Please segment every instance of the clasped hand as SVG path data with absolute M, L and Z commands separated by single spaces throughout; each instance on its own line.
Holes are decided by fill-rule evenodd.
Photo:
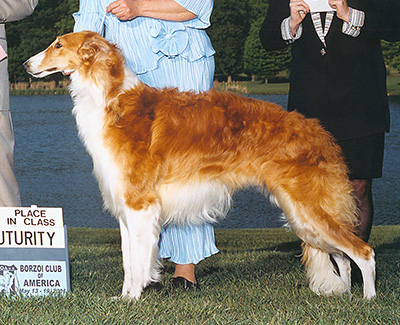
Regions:
M 139 12 L 137 4 L 137 0 L 117 0 L 113 2 L 107 7 L 107 13 L 111 13 L 121 20 L 129 20 L 133 19 L 137 17 Z

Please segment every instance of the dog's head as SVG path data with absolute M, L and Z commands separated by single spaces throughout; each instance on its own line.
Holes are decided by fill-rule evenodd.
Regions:
M 7 270 L 3 270 L 2 272 L 2 276 L 0 276 L 0 286 L 7 287 L 9 287 L 12 282 L 13 278 L 14 280 L 15 274 L 12 272 Z
M 26 71 L 36 78 L 41 78 L 61 71 L 64 75 L 68 75 L 82 68 L 88 68 L 96 60 L 102 57 L 106 60 L 110 58 L 110 53 L 113 53 L 117 56 L 122 57 L 116 47 L 108 42 L 97 33 L 89 31 L 81 31 L 83 32 L 72 33 L 57 37 L 55 41 L 45 50 L 28 59 L 24 64 Z

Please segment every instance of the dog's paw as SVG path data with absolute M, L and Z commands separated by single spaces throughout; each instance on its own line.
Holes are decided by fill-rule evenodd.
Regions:
M 141 295 L 142 294 L 133 295 L 130 293 L 126 293 L 128 294 L 122 294 L 119 296 L 115 296 L 110 298 L 113 300 L 130 301 L 134 300 L 136 301 L 140 299 Z

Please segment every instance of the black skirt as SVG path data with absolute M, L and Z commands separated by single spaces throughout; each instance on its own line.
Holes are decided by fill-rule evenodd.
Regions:
M 382 173 L 384 153 L 384 149 L 385 133 L 379 133 L 360 138 L 338 141 L 338 143 L 341 147 L 350 172 L 349 177 L 351 179 L 368 180 L 382 177 Z

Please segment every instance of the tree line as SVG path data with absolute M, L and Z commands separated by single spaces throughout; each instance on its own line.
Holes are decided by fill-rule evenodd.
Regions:
M 263 49 L 259 40 L 259 30 L 268 10 L 269 0 L 214 0 L 214 9 L 211 18 L 211 26 L 207 31 L 216 52 L 215 58 L 216 64 L 216 75 L 221 78 L 236 76 L 244 76 L 262 79 L 271 79 L 283 72 L 287 72 L 290 68 L 290 54 L 289 47 L 283 50 L 268 53 Z M 9 50 L 9 70 L 11 82 L 27 81 L 29 77 L 22 68 L 22 63 L 32 55 L 44 49 L 58 36 L 72 31 L 74 23 L 72 14 L 79 10 L 79 0 L 39 0 L 39 4 L 32 16 L 21 21 L 7 24 L 7 34 Z M 392 43 L 382 42 L 383 50 L 387 66 L 395 70 L 400 70 L 400 42 Z M 48 78 L 63 78 L 59 74 Z

